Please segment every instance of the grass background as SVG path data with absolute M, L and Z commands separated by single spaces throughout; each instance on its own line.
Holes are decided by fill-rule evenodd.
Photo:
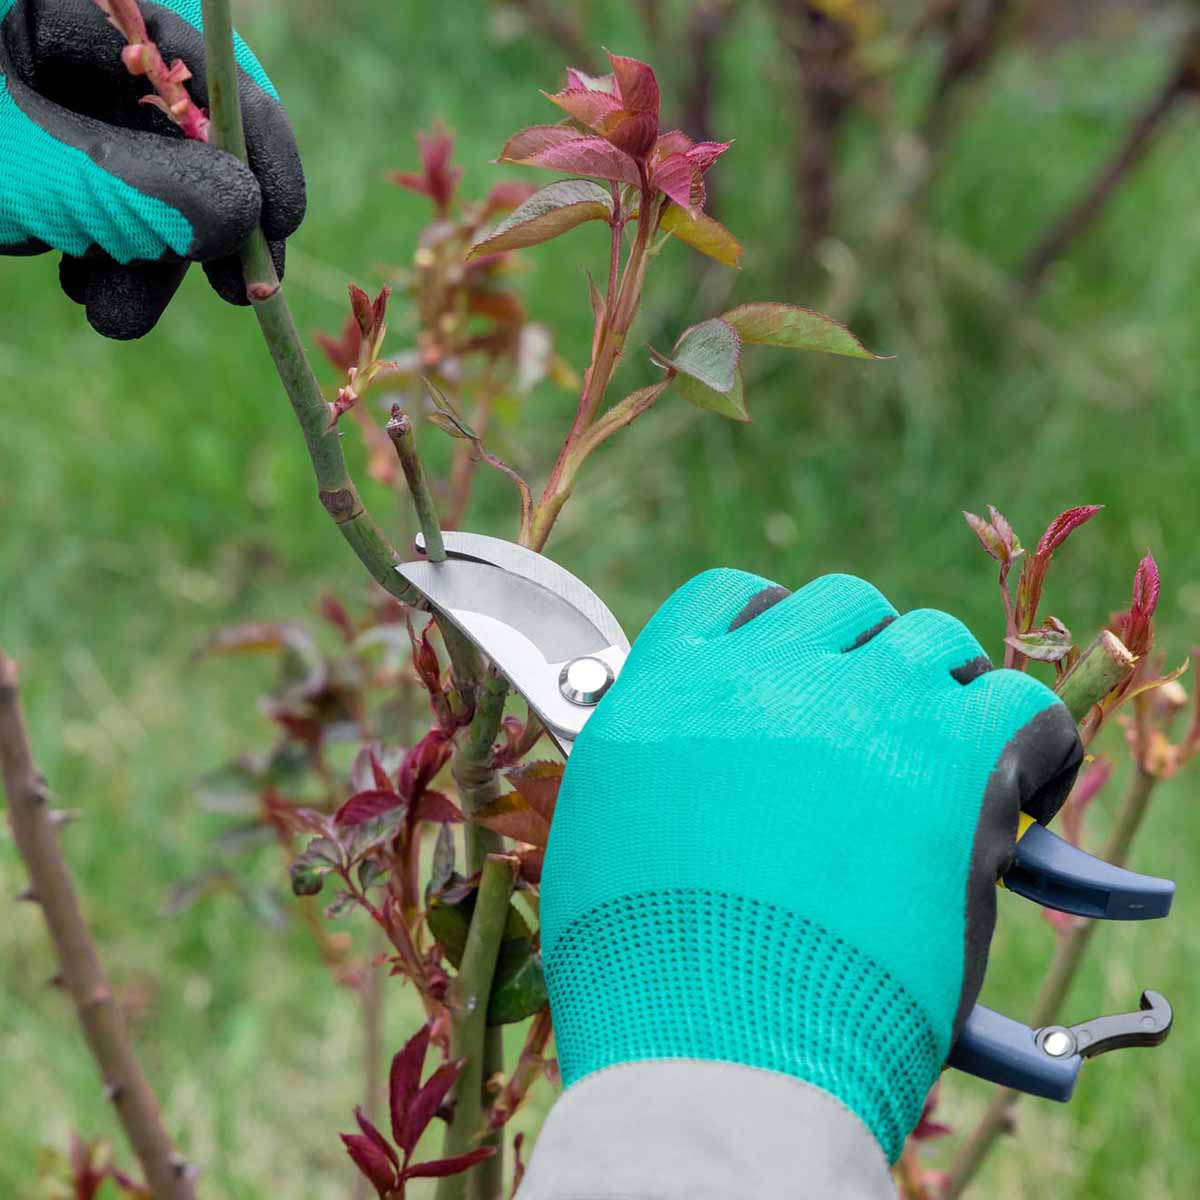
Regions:
M 1151 545 L 1163 569 L 1160 638 L 1173 662 L 1183 657 L 1200 627 L 1200 553 L 1194 480 L 1200 448 L 1200 213 L 1193 183 L 1200 124 L 1187 108 L 1034 305 L 1013 305 L 993 286 L 1113 145 L 1128 116 L 1158 81 L 1179 23 L 1167 5 L 1095 21 L 1066 45 L 1017 44 L 982 88 L 927 197 L 923 234 L 886 265 L 870 258 L 870 234 L 888 183 L 876 133 L 866 121 L 850 126 L 840 182 L 839 234 L 862 284 L 845 317 L 889 362 L 869 365 L 759 351 L 748 365 L 749 427 L 700 418 L 671 397 L 591 465 L 552 542 L 552 553 L 597 586 L 631 631 L 690 573 L 721 562 L 796 584 L 831 569 L 868 575 L 901 607 L 941 606 L 963 617 L 996 653 L 1001 632 L 992 571 L 958 513 L 998 503 L 1029 543 L 1060 508 L 1087 501 L 1109 506 L 1058 558 L 1046 605 L 1082 633 L 1125 602 L 1135 561 Z M 121 983 L 147 1067 L 211 1197 L 347 1196 L 349 1168 L 336 1137 L 359 1094 L 357 1007 L 331 980 L 300 930 L 269 928 L 223 895 L 169 919 L 162 910 L 171 882 L 213 861 L 222 821 L 195 805 L 195 777 L 267 736 L 254 699 L 268 678 L 262 663 L 196 663 L 194 646 L 224 622 L 309 612 L 323 588 L 359 595 L 361 573 L 318 508 L 302 446 L 251 317 L 216 303 L 195 271 L 157 330 L 141 344 L 100 340 L 58 289 L 49 257 L 0 263 L 0 642 L 24 664 L 25 699 L 39 758 L 65 804 L 84 811 L 66 838 L 111 975 Z M 553 116 L 536 91 L 560 78 L 561 54 L 479 0 L 438 3 L 241 3 L 239 23 L 288 102 L 309 174 L 309 217 L 292 244 L 287 286 L 302 330 L 338 325 L 347 277 L 372 285 L 409 259 L 426 208 L 383 182 L 384 170 L 413 163 L 410 131 L 441 115 L 457 133 L 468 193 L 500 177 L 489 161 L 509 131 Z M 1119 1054 L 1090 1066 L 1072 1105 L 1024 1104 L 1019 1138 L 998 1149 L 976 1189 L 979 1196 L 1180 1197 L 1200 1194 L 1200 1070 L 1196 775 L 1162 786 L 1133 864 L 1179 881 L 1178 906 L 1165 926 L 1103 929 L 1067 1007 L 1071 1019 L 1132 1006 L 1142 985 L 1159 988 L 1177 1005 L 1177 1031 L 1154 1055 Z M 787 248 L 798 220 L 789 149 L 800 135 L 768 13 L 754 4 L 720 47 L 715 130 L 738 141 L 716 171 L 720 213 L 746 244 L 745 268 L 734 280 L 700 289 L 679 245 L 662 255 L 641 332 L 660 344 L 725 298 L 824 303 L 829 280 L 790 269 Z M 76 1130 L 118 1136 L 64 1000 L 44 987 L 53 965 L 36 911 L 12 906 L 0 922 L 0 1194 L 35 1197 L 37 1156 Z M 582 368 L 589 331 L 583 268 L 604 262 L 604 239 L 585 230 L 529 254 L 524 291 L 531 315 L 556 323 L 561 351 Z M 1029 905 L 1006 896 L 984 999 L 1009 1012 L 1027 1008 L 1054 935 Z M 544 471 L 573 407 L 570 395 L 544 388 L 497 447 Z M 633 54 L 649 52 L 633 6 L 590 5 L 590 40 Z M 962 1131 L 987 1098 L 983 1085 L 952 1075 L 943 1090 L 946 1119 Z M 514 517 L 502 483 L 485 478 L 471 524 L 509 535 Z M 930 65 L 919 58 L 903 72 L 899 114 L 919 109 Z M 9 840 L 0 841 L 0 895 L 19 891 L 23 874 Z M 389 995 L 390 1046 L 399 1045 L 411 1009 L 397 987 Z M 652 378 L 649 361 L 633 349 L 620 377 L 629 390 Z M 1091 836 L 1098 842 L 1121 781 L 1098 803 Z M 535 1131 L 547 1096 L 516 1122 Z M 391 346 L 402 347 L 407 326 L 398 306 Z M 267 855 L 254 868 L 265 883 L 278 865 Z M 660 71 L 669 98 L 677 61 Z

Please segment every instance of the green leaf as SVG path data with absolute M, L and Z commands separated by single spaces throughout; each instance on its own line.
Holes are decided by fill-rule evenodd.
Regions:
M 828 353 L 863 359 L 874 360 L 884 357 L 867 350 L 854 334 L 836 320 L 814 310 L 780 303 L 748 303 L 722 314 L 722 319 L 736 330 L 743 343 L 769 345 L 798 350 Z
M 460 966 L 476 901 L 476 893 L 473 889 L 469 895 L 455 903 L 448 904 L 434 897 L 428 904 L 426 917 L 428 926 L 436 940 L 442 945 L 447 959 L 456 969 Z M 533 941 L 533 933 L 523 916 L 510 902 L 498 960 L 497 971 L 504 965 L 517 961 L 526 956 Z
M 502 968 L 498 965 L 489 1000 L 487 1023 L 494 1026 L 522 1021 L 540 1011 L 548 1002 L 548 998 L 541 956 L 530 947 L 529 953 L 522 959 L 513 959 Z
M 454 406 L 440 389 L 428 377 L 422 376 L 422 380 L 435 407 L 435 411 L 427 415 L 426 419 L 453 437 L 477 441 L 478 436 L 457 411 Z
M 318 894 L 322 890 L 324 876 L 344 862 L 341 848 L 329 838 L 319 837 L 311 840 L 303 853 L 294 860 L 290 868 L 292 890 L 297 896 Z
M 676 343 L 670 359 L 665 362 L 677 372 L 690 378 L 719 393 L 730 393 L 737 383 L 740 351 L 739 336 L 732 327 L 720 318 L 713 318 L 685 330 Z
M 749 416 L 745 408 L 742 377 L 739 369 L 740 339 L 735 330 L 721 318 L 714 318 L 692 327 L 680 335 L 670 359 L 651 348 L 650 354 L 658 364 L 674 373 L 675 384 L 689 402 L 698 407 L 735 420 L 748 421 Z
M 702 213 L 693 216 L 680 206 L 672 202 L 664 212 L 660 222 L 660 228 L 701 253 L 731 268 L 739 269 L 742 247 L 732 233 L 717 220 Z
M 1032 660 L 1048 662 L 1058 662 L 1067 656 L 1073 645 L 1073 637 L 1066 628 L 1044 627 L 1005 637 L 1005 643 Z
M 751 419 L 745 406 L 742 377 L 739 369 L 735 374 L 734 388 L 727 392 L 717 391 L 686 375 L 678 375 L 675 380 L 675 384 L 686 399 L 697 407 L 737 421 L 747 422 Z
M 589 220 L 610 220 L 612 213 L 612 198 L 609 190 L 591 181 L 579 179 L 560 180 L 539 190 L 491 230 L 479 236 L 469 250 L 468 259 L 481 255 L 518 249 L 546 242 Z
M 462 901 L 457 904 L 447 904 L 435 898 L 428 903 L 426 914 L 426 922 L 433 936 L 442 946 L 447 959 L 456 968 L 460 965 L 466 942 L 472 908 L 467 906 L 467 901 Z

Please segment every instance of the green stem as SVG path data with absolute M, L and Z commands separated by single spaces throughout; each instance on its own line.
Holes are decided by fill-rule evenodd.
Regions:
M 464 1066 L 456 1084 L 454 1117 L 445 1134 L 443 1157 L 459 1156 L 479 1145 L 484 1127 L 483 1098 L 488 1075 L 484 1052 L 488 1029 L 487 1014 L 491 986 L 508 913 L 509 901 L 516 878 L 517 860 L 510 856 L 489 853 L 484 860 L 472 918 L 460 966 L 450 993 L 451 1031 L 451 1057 L 463 1060 Z M 437 1190 L 437 1200 L 467 1200 L 470 1188 L 477 1188 L 478 1170 L 441 1178 Z
M 470 818 L 495 797 L 499 790 L 498 776 L 491 765 L 494 744 L 498 735 L 508 689 L 503 677 L 492 670 L 480 681 L 473 719 L 456 747 L 451 768 L 467 820 L 464 832 L 468 875 L 481 871 L 488 856 L 503 851 L 503 838 Z M 495 1147 L 495 1154 L 471 1172 L 473 1195 L 492 1200 L 501 1194 L 503 1171 L 503 1132 L 498 1130 L 488 1134 L 483 1143 Z M 502 1030 L 489 1028 L 485 1032 L 482 1047 L 482 1079 L 485 1089 L 481 1097 L 481 1108 L 490 1108 L 495 1098 L 486 1088 L 486 1082 L 504 1070 Z M 445 1155 L 451 1154 L 449 1147 L 460 1118 L 456 1110 L 452 1126 L 447 1130 Z
M 306 354 L 276 274 L 265 237 L 260 228 L 252 234 L 241 255 L 248 294 L 277 371 L 302 430 L 318 484 L 320 502 L 373 578 L 397 599 L 410 604 L 419 602 L 419 594 L 393 570 L 401 558 L 366 510 L 349 473 L 337 430 L 330 427 L 328 408 Z M 203 0 L 203 20 L 212 136 L 215 144 L 246 161 L 246 148 L 237 89 L 237 71 L 233 51 L 229 0 Z
M 1134 670 L 1137 660 L 1117 637 L 1108 630 L 1102 630 L 1081 655 L 1075 664 L 1056 686 L 1056 690 L 1077 723 L 1083 722 L 1094 707 L 1098 704 Z
M 401 559 L 366 510 L 349 473 L 338 434 L 329 424 L 329 410 L 307 357 L 275 271 L 264 235 L 257 229 L 242 252 L 242 264 L 250 300 L 305 439 L 324 507 L 374 579 L 398 600 L 420 605 L 421 597 L 394 569 Z M 454 757 L 454 770 L 468 814 L 475 811 L 495 793 L 497 785 L 490 761 L 508 687 L 496 672 L 486 672 L 476 647 L 448 622 L 439 622 L 461 698 L 476 709 Z M 486 1003 L 499 942 L 499 931 L 476 932 L 474 920 L 470 936 L 477 941 L 472 967 L 461 970 L 477 1004 L 460 1020 L 456 1055 L 465 1054 L 468 1062 L 459 1084 L 460 1106 L 447 1134 L 447 1142 L 466 1147 L 480 1131 L 485 1081 L 503 1068 L 502 1044 L 486 1031 Z M 246 161 L 238 99 L 228 0 L 202 0 L 213 140 Z M 466 836 L 473 870 L 488 870 L 488 855 L 502 847 L 502 838 L 469 822 Z M 411 487 L 429 543 L 437 518 L 432 509 L 420 512 L 421 487 Z M 466 1194 L 467 1174 L 443 1182 L 451 1196 Z M 503 867 L 504 901 L 499 910 L 502 929 L 512 871 Z M 488 909 L 482 887 L 475 918 Z M 499 1162 L 492 1163 L 487 1178 L 498 1177 Z
M 394 446 L 403 471 L 425 540 L 425 556 L 431 562 L 445 562 L 446 556 L 436 504 L 428 486 L 420 459 L 417 453 L 412 422 L 407 413 L 402 412 L 398 406 L 393 406 L 391 417 L 386 426 L 386 431 Z
M 306 353 L 276 273 L 264 234 L 257 228 L 240 254 L 248 295 L 280 379 L 300 425 L 318 485 L 319 499 L 343 536 L 375 581 L 403 604 L 421 605 L 422 597 L 394 569 L 403 560 L 366 509 L 349 472 L 338 431 L 329 423 L 329 409 Z M 237 91 L 229 0 L 202 0 L 211 125 L 214 143 L 246 161 L 246 150 Z M 473 645 L 448 622 L 438 622 L 454 668 L 455 683 L 465 705 L 471 704 L 473 683 L 482 672 L 482 662 Z
M 980 1168 L 998 1137 L 1013 1128 L 1012 1110 L 1022 1093 L 1008 1087 L 997 1090 L 981 1118 L 961 1147 L 951 1165 L 941 1200 L 954 1200 L 961 1195 Z M 1078 922 L 1059 938 L 1057 948 L 1041 984 L 1029 1021 L 1030 1027 L 1041 1028 L 1056 1021 L 1096 928 L 1096 921 Z M 1138 769 L 1120 806 L 1116 820 L 1100 855 L 1107 861 L 1122 867 L 1127 860 L 1135 837 L 1147 812 L 1157 777 Z

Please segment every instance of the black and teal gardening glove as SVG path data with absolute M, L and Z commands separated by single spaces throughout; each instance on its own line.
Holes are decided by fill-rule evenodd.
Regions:
M 91 0 L 0 0 L 0 254 L 31 254 L 61 250 L 60 281 L 68 297 L 85 307 L 88 319 L 99 332 L 115 338 L 137 338 L 153 327 L 193 261 L 201 262 L 215 290 L 230 303 L 247 303 L 237 252 L 260 221 L 282 272 L 284 241 L 298 227 L 305 211 L 305 186 L 294 136 L 271 82 L 240 38 L 234 39 L 250 168 L 217 147 L 186 138 L 159 109 L 138 101 L 151 90 L 143 77 L 130 76 L 121 59 L 123 39 Z M 187 85 L 195 102 L 207 108 L 200 0 L 164 0 L 140 5 L 148 32 L 168 62 L 182 58 L 195 76 Z
M 753 575 L 721 569 L 699 576 L 672 596 L 639 636 L 618 679 L 584 728 L 571 753 L 554 818 L 541 885 L 542 945 L 565 1093 L 549 1120 L 523 1199 L 575 1194 L 579 1169 L 606 1180 L 579 1195 L 894 1195 L 882 1160 L 895 1161 L 981 987 L 996 916 L 996 883 L 1012 861 L 1020 812 L 1047 822 L 1063 802 L 1083 757 L 1075 725 L 1065 706 L 1042 683 L 1015 671 L 993 669 L 967 628 L 945 613 L 923 609 L 901 615 L 868 583 L 848 576 L 826 576 L 792 594 Z M 572 1124 L 608 1145 L 592 1158 L 561 1131 Z M 851 1187 L 849 1173 L 873 1172 L 871 1187 Z M 809 1169 L 808 1188 L 782 1183 Z M 737 1176 L 742 1190 L 721 1191 L 724 1176 Z M 830 1154 L 840 1165 L 818 1184 Z

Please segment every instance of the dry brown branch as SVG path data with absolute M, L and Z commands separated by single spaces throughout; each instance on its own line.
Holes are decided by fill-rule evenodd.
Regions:
M 0 766 L 15 845 L 29 873 L 30 885 L 24 897 L 37 903 L 43 912 L 59 965 L 59 980 L 72 1000 L 90 1050 L 100 1071 L 106 1097 L 111 1101 L 155 1200 L 191 1200 L 194 1194 L 193 1173 L 163 1126 L 157 1098 L 136 1057 L 122 1014 L 108 982 L 63 854 L 45 780 L 35 765 L 20 704 L 17 665 L 0 650 Z

